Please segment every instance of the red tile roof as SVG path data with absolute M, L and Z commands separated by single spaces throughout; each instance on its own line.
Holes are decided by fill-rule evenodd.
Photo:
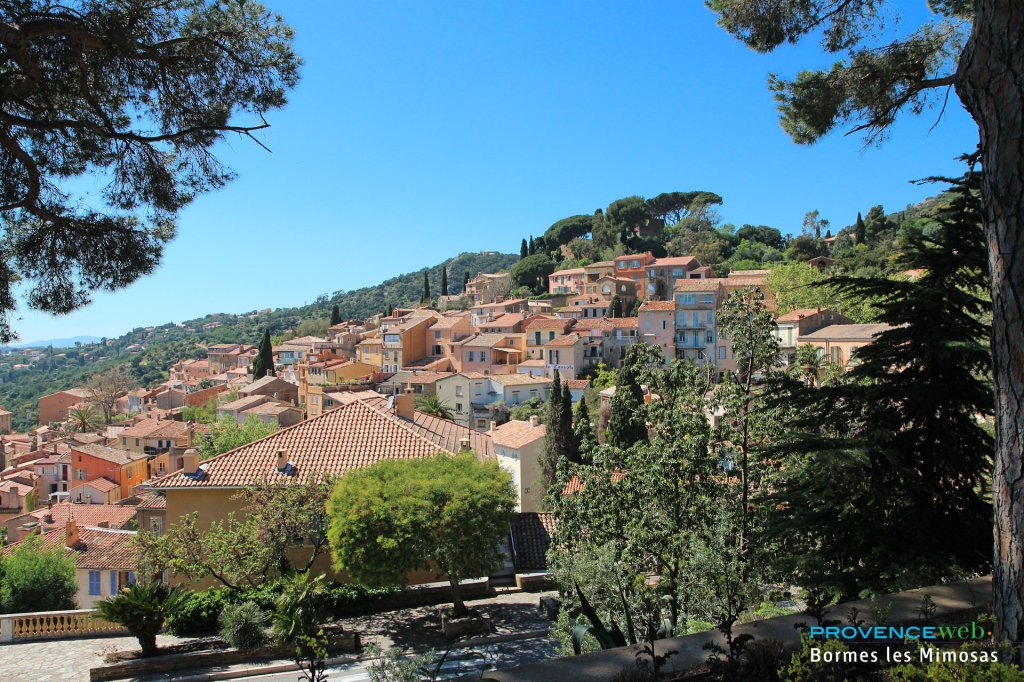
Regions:
M 72 548 L 66 547 L 66 531 L 64 527 L 49 530 L 43 534 L 43 548 L 64 548 L 64 557 L 74 557 L 76 569 L 107 569 L 131 571 L 137 569 L 139 564 L 139 551 L 135 543 L 136 532 L 79 526 L 79 542 Z M 15 552 L 23 540 L 3 548 L 3 556 L 9 556 Z
M 387 408 L 386 399 L 381 396 L 375 400 L 357 400 L 224 454 L 214 457 L 202 464 L 199 473 L 189 476 L 179 471 L 153 481 L 152 487 L 156 489 L 247 486 L 267 476 L 272 480 L 286 476 L 314 474 L 341 475 L 348 471 L 367 466 L 383 459 L 406 459 L 432 456 L 442 450 L 455 453 L 463 436 L 470 437 L 470 444 L 478 454 L 491 455 L 490 438 L 457 424 L 417 413 L 415 423 L 400 418 Z M 277 450 L 286 450 L 290 466 L 285 474 L 277 470 Z
M 546 555 L 555 527 L 554 516 L 549 512 L 542 513 L 518 513 L 513 521 L 511 531 L 513 545 L 515 570 L 520 571 L 542 570 L 547 568 Z
M 572 325 L 574 321 L 566 318 L 555 318 L 537 317 L 530 320 L 524 325 L 524 329 L 528 330 L 563 329 Z
M 613 328 L 638 328 L 638 317 L 625 317 L 623 318 L 611 318 L 607 321 L 612 325 Z
M 574 345 L 579 341 L 580 337 L 575 334 L 566 334 L 568 335 L 559 336 L 543 344 L 546 347 L 570 347 Z
M 136 507 L 131 506 L 100 504 L 79 504 L 68 502 L 60 502 L 49 508 L 43 508 L 35 510 L 27 514 L 47 527 L 63 527 L 72 516 L 80 526 L 97 526 L 103 522 L 108 522 L 112 528 L 122 528 L 136 518 Z M 46 521 L 48 515 L 53 521 Z
M 642 303 L 640 310 L 641 312 L 650 311 L 674 311 L 675 307 L 674 301 L 663 301 L 647 300 Z
M 119 485 L 104 478 L 97 478 L 81 483 L 70 488 L 71 492 L 73 492 L 78 488 L 87 485 L 101 492 L 109 492 L 118 489 Z
M 71 449 L 75 452 L 79 452 L 116 464 L 123 465 L 137 460 L 146 458 L 146 455 L 142 453 L 134 453 L 121 449 L 113 448 L 97 444 L 84 444 L 82 445 L 73 445 Z
M 776 321 L 781 322 L 795 322 L 806 317 L 819 313 L 819 309 L 795 309 L 785 314 L 781 315 L 776 318 Z
M 543 438 L 546 430 L 544 425 L 531 426 L 529 421 L 511 420 L 489 432 L 495 445 L 517 449 Z

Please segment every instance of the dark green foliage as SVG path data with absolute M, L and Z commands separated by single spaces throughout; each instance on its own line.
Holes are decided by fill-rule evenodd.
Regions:
M 388 317 L 392 316 L 394 308 L 392 304 L 389 302 L 386 306 L 384 315 Z
M 77 591 L 74 560 L 63 556 L 63 548 L 49 549 L 42 547 L 42 538 L 37 535 L 31 535 L 22 541 L 11 556 L 0 558 L 0 613 L 22 613 L 40 611 L 66 610 L 75 608 L 75 598 Z
M 590 447 L 596 444 L 596 437 L 590 417 L 586 399 L 582 398 L 578 402 L 574 411 L 573 422 L 573 428 L 574 436 L 580 452 L 580 460 L 584 462 L 587 458 L 586 450 Z
M 536 244 L 533 236 L 531 235 L 529 239 L 528 250 L 528 255 L 532 256 L 537 253 L 536 248 Z
M 105 620 L 122 625 L 139 641 L 143 656 L 153 656 L 157 650 L 156 637 L 162 628 L 168 616 L 174 612 L 184 595 L 180 587 L 170 587 L 157 581 L 128 585 L 117 594 L 97 603 L 96 609 Z
M 651 216 L 663 219 L 668 223 L 676 223 L 688 215 L 694 205 L 704 205 L 721 204 L 723 200 L 721 196 L 712 192 L 700 191 L 677 192 L 663 193 L 646 200 L 647 208 Z
M 858 212 L 856 220 L 854 234 L 856 243 L 861 244 L 866 243 L 867 236 L 866 227 L 860 212 Z
M 2 21 L 11 28 L 0 41 L 10 58 L 0 96 L 6 129 L 0 143 L 5 171 L 0 179 L 0 202 L 7 241 L 0 269 L 0 341 L 13 338 L 8 316 L 14 305 L 14 282 L 26 286 L 28 306 L 61 315 L 88 304 L 91 291 L 119 289 L 155 270 L 165 245 L 175 234 L 175 215 L 199 194 L 223 186 L 233 176 L 209 151 L 231 131 L 247 137 L 269 124 L 232 124 L 236 114 L 261 116 L 285 104 L 287 91 L 298 83 L 299 58 L 291 50 L 292 31 L 279 16 L 268 12 L 258 3 L 226 5 L 210 2 L 124 3 L 76 3 L 72 9 L 37 0 L 4 4 Z M 88 174 L 104 186 L 87 200 L 75 195 L 71 179 Z
M 607 315 L 608 318 L 621 318 L 623 315 L 621 298 L 616 294 L 612 298 L 609 304 Z
M 803 586 L 850 596 L 864 589 L 887 591 L 936 582 L 988 568 L 991 555 L 991 508 L 986 487 L 994 443 L 976 417 L 993 415 L 990 369 L 987 259 L 977 194 L 971 191 L 975 177 L 955 183 L 952 203 L 938 214 L 937 223 L 921 234 L 910 236 L 900 266 L 924 269 L 916 281 L 839 277 L 826 282 L 845 294 L 875 298 L 880 320 L 893 326 L 857 352 L 857 363 L 844 380 L 817 388 L 783 383 L 777 399 L 796 409 L 792 435 L 782 449 L 790 458 L 773 503 L 781 506 L 773 521 L 773 535 L 787 545 L 791 563 L 785 567 Z
M 541 455 L 540 463 L 542 479 L 547 490 L 555 483 L 560 469 L 568 462 L 579 461 L 579 444 L 576 439 L 572 424 L 572 416 L 571 393 L 567 382 L 562 382 L 557 372 L 552 381 L 551 390 L 544 415 L 545 431 L 544 449 Z
M 562 392 L 561 397 L 562 403 L 559 427 L 561 434 L 561 439 L 564 444 L 564 457 L 568 462 L 580 463 L 579 443 L 576 438 L 573 426 L 573 415 L 572 396 L 568 381 L 562 383 Z
M 617 235 L 619 241 L 628 247 L 635 238 L 639 229 L 652 215 L 643 197 L 633 196 L 617 200 L 609 204 L 605 217 L 605 228 Z
M 520 260 L 526 257 L 531 254 L 529 252 L 529 248 L 525 238 L 521 240 L 520 256 Z
M 526 286 L 536 293 L 541 293 L 547 290 L 548 277 L 555 269 L 555 264 L 545 253 L 538 253 L 521 260 L 511 267 L 509 272 L 514 283 L 518 286 Z
M 272 345 L 270 338 L 269 330 L 265 330 L 258 345 L 257 354 L 253 361 L 252 368 L 253 379 L 257 380 L 266 376 L 274 376 L 275 374 Z
M 274 612 L 277 600 L 283 591 L 282 580 L 274 580 L 258 589 L 211 588 L 203 591 L 186 593 L 175 613 L 167 618 L 168 632 L 179 637 L 192 637 L 208 635 L 217 631 L 221 613 L 227 605 L 249 602 L 257 605 L 262 612 L 269 614 Z M 393 587 L 370 588 L 352 584 L 328 583 L 326 587 L 326 601 L 332 618 L 340 618 L 350 614 L 378 608 L 383 601 L 397 592 L 399 588 Z
M 575 215 L 558 221 L 549 227 L 544 234 L 545 243 L 549 249 L 567 244 L 574 239 L 584 237 L 592 231 L 592 215 Z
M 440 295 L 445 296 L 449 295 L 448 279 L 448 275 L 447 268 L 442 266 L 441 273 L 441 288 Z
M 330 326 L 334 326 L 341 323 L 342 321 L 338 305 L 333 305 L 331 312 L 331 316 L 329 322 Z
M 423 294 L 420 302 L 429 303 L 431 300 L 431 296 L 429 278 L 429 271 L 424 271 L 423 280 Z
M 645 424 L 644 397 L 640 382 L 645 344 L 636 344 L 629 349 L 616 378 L 616 391 L 610 402 L 611 414 L 605 436 L 609 445 L 625 449 L 647 439 L 647 428 Z
M 244 602 L 239 604 L 229 604 L 224 607 L 219 618 L 219 635 L 231 646 L 238 649 L 249 649 L 256 648 L 265 644 L 267 639 L 265 629 L 269 619 L 268 614 L 253 602 Z

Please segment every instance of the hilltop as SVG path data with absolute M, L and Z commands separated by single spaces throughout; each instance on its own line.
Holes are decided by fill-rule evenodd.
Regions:
M 416 304 L 422 295 L 424 271 L 428 273 L 433 292 L 439 292 L 442 268 L 447 268 L 450 294 L 461 293 L 466 273 L 506 271 L 518 260 L 518 255 L 485 252 L 461 254 L 436 265 L 390 278 L 378 284 L 349 291 L 340 290 L 320 296 L 305 306 L 279 308 L 269 312 L 213 313 L 176 324 L 172 322 L 152 327 L 140 327 L 118 337 L 63 350 L 55 344 L 42 350 L 40 358 L 30 360 L 19 353 L 0 357 L 0 404 L 12 413 L 12 428 L 21 431 L 35 426 L 39 396 L 81 385 L 90 375 L 116 365 L 126 365 L 141 385 L 151 385 L 167 379 L 167 368 L 178 359 L 205 357 L 206 346 L 226 342 L 256 343 L 265 328 L 274 336 L 282 335 L 307 321 L 329 319 L 332 306 L 337 305 L 343 319 L 354 318 L 361 319 L 384 311 L 388 304 L 398 307 Z

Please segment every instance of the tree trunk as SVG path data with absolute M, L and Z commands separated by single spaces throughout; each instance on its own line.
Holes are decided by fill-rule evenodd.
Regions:
M 453 616 L 457 617 L 465 615 L 468 613 L 464 603 L 458 579 L 450 577 L 449 580 L 452 590 L 453 604 Z
M 156 634 L 145 633 L 137 635 L 137 639 L 140 645 L 141 652 L 143 657 L 149 657 L 154 655 L 157 653 L 158 649 L 156 640 L 157 638 Z
M 978 0 L 972 33 L 959 63 L 956 88 L 961 99 L 979 126 L 983 172 L 982 193 L 992 282 L 993 322 L 993 369 L 996 392 L 996 446 L 993 490 L 994 520 L 994 608 L 997 619 L 996 634 L 1000 641 L 1024 641 L 1024 453 L 1024 247 L 1024 4 L 1019 0 Z

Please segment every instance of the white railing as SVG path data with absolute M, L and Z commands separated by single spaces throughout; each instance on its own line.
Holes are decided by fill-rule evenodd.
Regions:
M 101 618 L 96 610 L 90 609 L 11 614 L 0 614 L 0 643 L 48 638 L 101 636 L 106 634 L 127 632 L 122 626 L 111 623 Z

